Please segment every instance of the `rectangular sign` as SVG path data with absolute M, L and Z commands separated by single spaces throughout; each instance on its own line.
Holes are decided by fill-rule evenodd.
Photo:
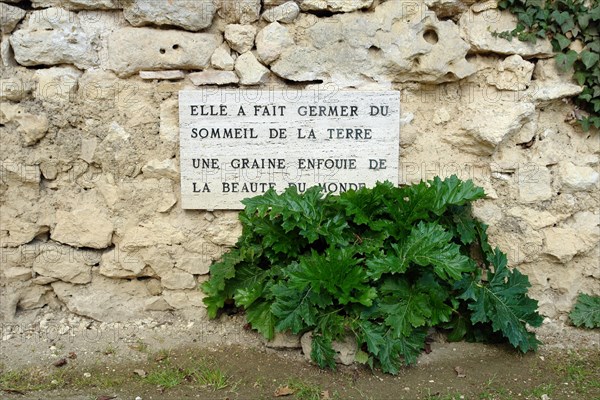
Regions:
M 291 90 L 205 89 L 179 92 L 181 191 L 181 200 L 183 209 L 243 209 L 242 199 L 262 194 L 272 187 L 280 193 L 290 186 L 296 186 L 301 193 L 311 186 L 320 185 L 325 193 L 337 194 L 348 190 L 373 186 L 378 180 L 398 183 L 400 106 L 399 91 L 332 91 Z

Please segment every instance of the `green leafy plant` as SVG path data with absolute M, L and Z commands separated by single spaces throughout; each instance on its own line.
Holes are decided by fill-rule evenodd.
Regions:
M 600 328 L 600 296 L 591 296 L 580 292 L 577 301 L 569 316 L 574 325 L 579 327 L 583 326 L 587 328 Z
M 517 27 L 513 30 L 496 34 L 509 40 L 515 37 L 522 41 L 534 42 L 539 38 L 549 38 L 554 50 L 557 54 L 555 58 L 557 65 L 563 71 L 573 70 L 573 78 L 585 89 L 576 97 L 575 102 L 589 116 L 582 116 L 580 122 L 585 131 L 592 125 L 600 129 L 600 4 L 597 0 L 501 0 L 497 3 L 500 9 L 506 9 L 518 17 Z
M 448 329 L 450 340 L 495 340 L 503 338 L 522 351 L 535 350 L 539 342 L 525 325 L 539 326 L 543 318 L 536 312 L 537 302 L 527 297 L 528 279 L 516 270 L 508 269 L 506 255 L 488 244 L 485 224 L 472 218 L 469 203 L 483 197 L 485 192 L 470 181 L 463 182 L 454 176 L 445 180 L 438 179 L 400 188 L 388 182 L 335 196 L 324 196 L 318 186 L 299 194 L 293 186 L 280 195 L 273 191 L 243 201 L 246 209 L 238 215 L 244 227 L 237 246 L 210 267 L 210 279 L 202 285 L 209 316 L 215 318 L 222 307 L 233 306 L 243 309 L 251 326 L 271 340 L 276 332 L 290 331 L 295 334 L 313 331 L 311 358 L 321 367 L 335 367 L 333 341 L 352 335 L 361 349 L 361 358 L 372 367 L 377 362 L 385 372 L 396 373 L 401 365 L 414 363 L 424 347 L 430 327 Z

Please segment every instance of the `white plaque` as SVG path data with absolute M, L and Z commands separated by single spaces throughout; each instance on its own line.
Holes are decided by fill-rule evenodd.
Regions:
M 291 90 L 205 89 L 193 91 L 180 91 L 179 96 L 181 186 L 181 200 L 183 209 L 243 209 L 242 199 L 262 194 L 272 187 L 279 192 L 293 185 L 301 192 L 312 186 L 320 185 L 325 193 L 337 194 L 341 192 L 362 187 L 372 187 L 378 180 L 398 183 L 400 107 L 399 91 L 345 91 Z

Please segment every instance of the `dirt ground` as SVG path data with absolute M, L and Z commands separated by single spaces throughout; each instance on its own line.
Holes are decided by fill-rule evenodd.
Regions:
M 600 332 L 579 330 L 548 321 L 537 333 L 545 343 L 538 353 L 522 355 L 506 346 L 445 342 L 441 336 L 432 344 L 430 353 L 421 356 L 417 365 L 403 368 L 397 377 L 360 365 L 340 366 L 334 371 L 323 371 L 306 361 L 299 349 L 268 349 L 257 333 L 245 329 L 241 316 L 224 316 L 220 321 L 205 323 L 176 320 L 159 322 L 147 320 L 123 324 L 103 324 L 65 315 L 52 314 L 34 318 L 37 323 L 3 324 L 0 346 L 0 399 L 97 399 L 179 399 L 234 400 L 270 399 L 311 400 L 356 399 L 374 400 L 453 399 L 567 399 L 600 400 Z

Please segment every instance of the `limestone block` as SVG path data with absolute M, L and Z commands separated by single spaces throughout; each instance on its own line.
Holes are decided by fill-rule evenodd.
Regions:
M 565 215 L 561 215 L 563 216 L 553 214 L 547 211 L 540 211 L 530 208 L 518 206 L 517 207 L 513 207 L 508 210 L 507 214 L 516 218 L 522 219 L 531 227 L 536 230 L 556 224 L 560 219 L 565 217 Z
M 183 309 L 198 308 L 198 307 L 205 308 L 204 304 L 202 300 L 205 296 L 200 290 L 176 290 L 178 291 L 170 290 L 163 290 L 163 296 L 168 303 L 175 309 Z
M 25 84 L 22 79 L 14 77 L 8 77 L 0 79 L 0 101 L 10 100 L 13 101 L 20 101 L 26 96 L 27 92 L 27 88 Z
M 432 82 L 443 82 L 459 80 L 476 72 L 476 67 L 464 59 L 470 46 L 460 38 L 457 26 L 452 21 L 441 21 L 431 12 L 407 14 L 403 7 L 398 6 L 397 2 L 388 1 L 380 4 L 371 13 L 346 13 L 318 19 L 315 23 L 307 24 L 304 18 L 298 18 L 294 24 L 288 25 L 299 39 L 294 46 L 289 46 L 271 66 L 271 70 L 280 77 L 294 81 L 353 81 L 369 78 L 377 82 L 402 82 L 409 81 Z
M 217 0 L 220 6 L 218 12 L 219 16 L 229 23 L 233 23 L 248 24 L 258 20 L 260 15 L 261 5 L 261 0 L 238 0 L 234 1 L 228 0 Z
M 300 8 L 304 11 L 319 11 L 342 12 L 352 12 L 360 9 L 369 8 L 373 4 L 373 0 L 299 0 Z
M 176 159 L 172 158 L 171 159 L 161 160 L 152 160 L 147 163 L 142 169 L 144 176 L 148 178 L 168 178 L 174 180 L 178 179 L 179 175 L 179 165 Z
M 54 247 L 45 247 L 35 259 L 33 265 L 34 272 L 40 275 L 47 277 L 55 278 L 61 281 L 76 284 L 85 284 L 90 282 L 92 278 L 91 273 L 91 266 L 85 263 L 87 256 L 85 252 L 64 246 L 58 246 Z
M 145 307 L 143 308 L 147 311 L 168 311 L 173 309 L 173 307 L 169 305 L 169 304 L 163 297 L 159 296 L 155 296 L 146 300 Z
M 0 32 L 4 34 L 11 33 L 19 22 L 23 19 L 26 13 L 23 9 L 3 3 L 0 3 Z
M 501 220 L 503 215 L 501 210 L 498 206 L 493 203 L 485 201 L 487 202 L 477 202 L 473 205 L 472 212 L 473 216 L 480 220 L 488 225 L 492 225 L 496 223 Z
M 25 66 L 44 65 L 73 64 L 82 70 L 98 65 L 99 61 L 98 54 L 94 47 L 95 38 L 86 33 L 82 27 L 77 14 L 60 8 L 51 8 L 42 10 L 33 11 L 28 17 L 24 26 L 14 32 L 9 39 L 13 49 L 15 58 L 18 63 Z
M 265 343 L 267 347 L 277 349 L 292 349 L 301 348 L 300 337 L 299 335 L 295 335 L 287 331 L 285 332 L 276 332 L 273 340 L 269 341 Z
M 552 183 L 552 177 L 548 168 L 540 165 L 535 165 L 535 169 L 529 173 L 523 174 L 520 175 L 518 184 L 519 190 L 519 199 L 521 203 L 536 203 L 542 201 L 548 200 L 553 196 Z
M 22 136 L 24 146 L 32 146 L 41 140 L 46 134 L 49 128 L 49 124 L 48 117 L 44 114 L 36 115 L 28 113 L 22 113 L 15 118 L 15 120 L 19 125 L 18 131 Z
M 254 40 L 258 29 L 252 25 L 230 24 L 225 27 L 224 37 L 230 48 L 241 54 L 251 50 L 254 46 Z
M 149 294 L 143 281 L 133 280 L 116 280 L 103 277 L 99 275 L 94 275 L 91 284 L 85 285 L 73 285 L 62 282 L 56 282 L 51 284 L 59 300 L 63 302 L 70 311 L 76 314 L 100 321 L 112 322 L 119 321 L 127 321 L 133 319 L 141 319 Z
M 213 0 L 187 0 L 167 1 L 145 0 L 130 0 L 125 6 L 123 11 L 126 19 L 134 26 L 142 26 L 151 24 L 158 25 L 169 25 L 178 26 L 191 31 L 198 31 L 210 26 L 216 11 L 216 7 Z
M 560 179 L 562 185 L 561 188 L 563 191 L 572 192 L 592 189 L 598 186 L 599 174 L 596 169 L 588 166 L 578 166 L 568 161 L 559 163 Z
M 493 36 L 493 32 L 511 31 L 516 27 L 517 19 L 510 12 L 506 11 L 499 12 L 491 8 L 480 13 L 469 11 L 463 14 L 459 21 L 459 25 L 462 37 L 470 44 L 472 52 L 485 53 L 494 53 L 510 55 L 516 54 L 526 57 L 550 57 L 554 54 L 549 40 L 539 40 L 534 43 L 524 42 L 514 39 L 510 41 L 502 38 Z
M 209 273 L 209 269 L 211 264 L 212 264 L 212 260 L 209 255 L 189 252 L 186 252 L 176 258 L 176 267 L 191 274 L 196 275 L 205 275 Z
M 503 103 L 499 102 L 494 104 L 494 107 L 481 107 L 477 104 L 471 103 L 468 105 L 469 109 L 461 123 L 462 128 L 470 135 L 474 137 L 478 143 L 482 144 L 480 150 L 481 154 L 492 154 L 498 145 L 503 142 L 506 138 L 520 130 L 525 124 L 531 122 L 535 115 L 535 104 L 526 102 L 512 103 Z M 497 111 L 502 109 L 502 113 Z
M 235 72 L 231 71 L 225 71 L 205 70 L 205 71 L 193 73 L 189 74 L 189 77 L 193 84 L 197 86 L 208 85 L 221 85 L 234 84 L 239 82 L 239 79 Z
M 259 59 L 264 63 L 268 65 L 277 59 L 283 51 L 294 44 L 294 40 L 291 34 L 287 28 L 277 22 L 273 22 L 261 30 L 256 37 L 256 46 Z
M 119 9 L 123 7 L 124 0 L 31 0 L 32 6 L 36 8 L 59 7 L 71 10 L 104 10 Z
M 295 1 L 288 1 L 284 3 L 275 7 L 269 9 L 262 14 L 262 18 L 268 22 L 272 22 L 291 23 L 297 18 L 300 12 L 300 9 L 298 5 Z
M 477 0 L 464 1 L 462 0 L 425 0 L 424 4 L 431 10 L 435 12 L 438 18 L 446 18 L 453 17 L 460 14 L 464 12 L 468 9 L 468 4 L 471 4 Z
M 208 66 L 211 57 L 216 48 L 223 42 L 220 35 L 204 33 L 194 33 L 172 30 L 158 30 L 150 28 L 121 28 L 110 35 L 108 53 L 110 69 L 114 71 L 118 76 L 125 77 L 143 70 L 188 69 L 203 69 Z M 133 47 L 137 51 L 130 51 Z
M 32 269 L 25 267 L 9 267 L 7 268 L 1 268 L 0 272 L 2 276 L 2 281 L 6 284 L 19 281 L 26 281 L 32 279 Z
M 68 103 L 76 93 L 78 81 L 83 73 L 74 67 L 53 67 L 48 69 L 40 69 L 35 72 L 34 77 L 37 81 L 37 86 L 34 95 L 36 99 L 53 103 L 57 103 L 61 104 Z
M 238 57 L 235 64 L 235 70 L 240 78 L 240 83 L 243 85 L 258 85 L 266 82 L 270 71 L 258 61 L 252 52 L 247 52 Z
M 19 294 L 19 298 L 17 306 L 21 309 L 26 310 L 41 308 L 48 304 L 52 295 L 50 287 L 35 285 L 31 285 L 21 290 Z
M 529 100 L 537 102 L 546 102 L 558 99 L 575 96 L 579 94 L 583 91 L 583 87 L 573 83 L 557 81 L 552 82 L 548 81 L 539 82 L 537 81 L 532 81 L 532 84 L 528 90 L 523 93 L 523 98 Z
M 179 138 L 178 108 L 178 103 L 177 99 L 170 99 L 160 104 L 160 123 L 159 132 L 161 140 L 172 143 L 178 142 Z
M 140 78 L 146 80 L 179 80 L 185 78 L 185 73 L 180 70 L 168 70 L 166 71 L 140 71 L 139 74 Z
M 563 263 L 570 261 L 574 256 L 589 249 L 590 248 L 589 244 L 584 241 L 575 229 L 568 227 L 550 227 L 543 230 L 545 241 L 545 253 L 553 256 Z
M 497 69 L 487 76 L 487 83 L 493 85 L 502 90 L 507 90 L 520 91 L 524 90 L 529 86 L 535 65 L 533 63 L 526 61 L 519 55 L 512 55 L 499 62 Z
M 87 247 L 97 249 L 102 249 L 108 247 L 112 242 L 112 236 L 114 229 L 112 222 L 107 216 L 93 205 L 89 204 L 69 212 L 59 210 L 56 215 L 56 225 L 51 233 L 51 238 L 56 241 L 78 247 Z
M 234 63 L 235 61 L 231 55 L 229 47 L 225 44 L 224 44 L 217 48 L 211 57 L 211 65 L 216 69 L 231 71 L 234 69 Z
M 148 266 L 133 253 L 131 254 L 116 248 L 103 253 L 100 263 L 99 273 L 104 276 L 111 278 L 122 279 L 133 279 L 139 277 L 154 277 L 157 275 Z
M 197 283 L 193 276 L 186 272 L 175 269 L 167 273 L 161 274 L 161 283 L 164 288 L 169 289 L 192 289 L 196 287 Z
M 234 246 L 241 235 L 242 230 L 240 222 L 233 216 L 223 218 L 220 218 L 208 227 L 206 231 L 208 239 L 214 244 L 226 246 Z

